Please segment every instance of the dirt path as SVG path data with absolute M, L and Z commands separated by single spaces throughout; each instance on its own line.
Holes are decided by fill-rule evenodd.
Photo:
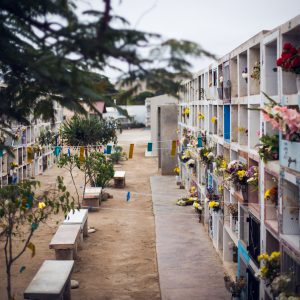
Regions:
M 80 288 L 72 291 L 72 299 L 78 300 L 83 299 L 93 300 L 108 299 L 149 299 L 153 300 L 160 299 L 160 295 L 155 247 L 155 233 L 149 177 L 157 174 L 157 164 L 154 158 L 145 158 L 144 153 L 149 136 L 149 131 L 139 130 L 124 131 L 120 138 L 120 142 L 126 152 L 130 142 L 135 143 L 134 158 L 115 168 L 126 170 L 126 189 L 108 189 L 115 197 L 104 203 L 98 212 L 89 213 L 89 225 L 95 227 L 97 231 L 89 236 L 85 241 L 82 248 L 78 253 L 79 257 L 72 277 L 80 282 Z M 31 260 L 29 251 L 17 262 L 14 271 L 14 288 L 16 299 L 22 299 L 22 293 L 44 260 L 54 258 L 53 252 L 48 249 L 48 245 L 57 227 L 56 221 L 61 220 L 62 216 L 55 216 L 48 225 L 40 226 L 33 240 L 37 248 L 37 255 Z M 54 168 L 40 178 L 46 185 L 53 182 L 57 174 L 66 173 L 58 168 Z M 0 268 L 0 299 L 5 299 L 4 269 Z M 69 176 L 64 174 L 69 190 L 74 193 Z M 82 178 L 81 174 L 76 174 L 76 182 L 80 188 Z M 125 202 L 127 191 L 131 191 L 131 198 L 129 202 Z M 25 272 L 19 274 L 19 270 L 22 265 L 26 266 Z M 0 265 L 3 266 L 4 259 L 1 251 L 0 258 Z M 146 194 L 142 195 L 133 194 L 134 192 Z

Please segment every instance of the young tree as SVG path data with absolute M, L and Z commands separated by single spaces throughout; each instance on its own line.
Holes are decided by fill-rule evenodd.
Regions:
M 4 241 L 4 249 L 7 284 L 7 296 L 9 300 L 13 299 L 11 271 L 13 265 L 22 255 L 28 249 L 32 252 L 32 258 L 35 254 L 35 245 L 30 241 L 40 224 L 46 221 L 50 215 L 57 214 L 61 211 L 66 215 L 72 209 L 74 209 L 74 199 L 72 199 L 63 182 L 63 178 L 57 177 L 57 187 L 38 195 L 35 190 L 39 183 L 32 181 L 26 181 L 13 185 L 4 186 L 0 190 L 0 239 Z M 21 250 L 17 251 L 14 248 L 14 237 L 22 237 L 22 243 Z M 22 267 L 21 272 L 26 267 Z

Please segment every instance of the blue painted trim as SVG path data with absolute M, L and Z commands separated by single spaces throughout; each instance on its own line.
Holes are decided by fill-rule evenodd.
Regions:
M 250 258 L 248 254 L 248 252 L 239 239 L 238 244 L 238 267 L 237 274 L 238 278 L 240 276 L 241 258 L 243 258 L 243 260 L 247 263 L 245 264 L 249 264 Z

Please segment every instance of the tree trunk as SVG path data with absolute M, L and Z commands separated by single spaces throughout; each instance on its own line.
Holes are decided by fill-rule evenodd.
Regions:
M 92 176 L 91 171 L 89 164 L 86 163 L 87 174 L 90 182 L 91 186 L 95 186 L 95 183 Z M 85 152 L 86 160 L 88 159 L 88 150 L 89 149 L 85 148 Z

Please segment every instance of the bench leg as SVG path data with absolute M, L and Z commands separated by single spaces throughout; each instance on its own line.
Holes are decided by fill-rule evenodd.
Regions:
M 69 279 L 65 287 L 63 296 L 63 300 L 71 300 L 71 284 L 70 279 Z
M 83 237 L 88 237 L 88 220 L 86 220 L 83 228 Z
M 74 256 L 73 249 L 57 249 L 56 248 L 55 253 L 56 260 L 73 260 Z

